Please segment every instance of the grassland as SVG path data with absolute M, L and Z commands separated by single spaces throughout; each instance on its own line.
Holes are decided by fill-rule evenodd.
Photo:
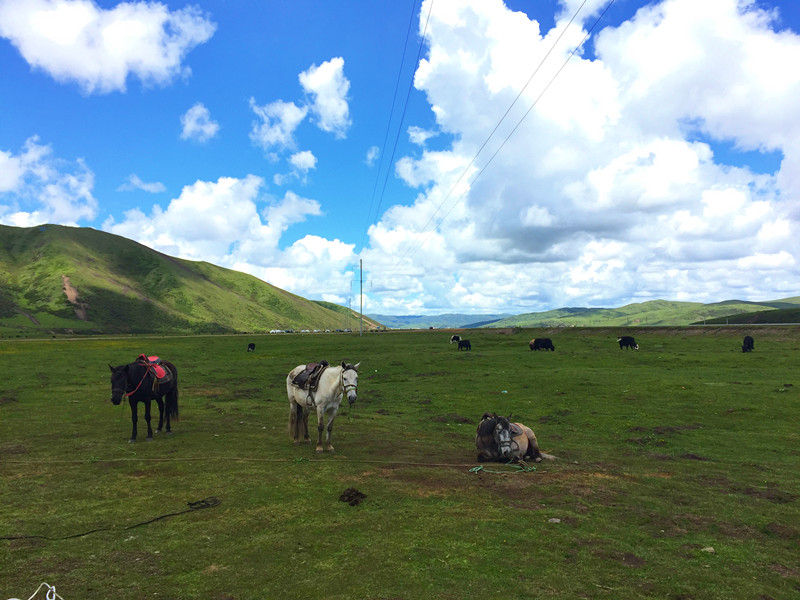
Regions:
M 549 599 L 791 599 L 800 595 L 800 438 L 799 327 L 757 328 L 755 353 L 741 353 L 742 328 L 624 328 L 638 339 L 641 351 L 620 351 L 615 341 L 619 329 L 471 330 L 472 352 L 457 352 L 445 331 L 345 334 L 0 340 L 0 538 L 0 560 L 0 597 L 27 598 L 45 580 L 64 598 L 283 599 L 476 599 L 522 597 Z M 298 363 L 320 359 L 362 361 L 358 404 L 343 408 L 334 426 L 335 455 L 315 456 L 313 446 L 291 444 L 286 431 L 285 374 Z M 181 417 L 170 435 L 129 445 L 129 409 L 111 406 L 108 364 L 126 363 L 142 352 L 161 355 L 180 367 Z M 493 464 L 475 472 L 474 429 L 484 410 L 509 414 L 534 428 L 543 450 L 559 457 L 524 473 Z M 219 506 L 141 523 L 186 509 L 186 503 L 212 496 L 220 500 Z M 557 352 L 529 352 L 526 341 L 542 334 L 553 338 Z M 349 487 L 366 496 L 354 507 L 338 498 Z M 250 341 L 256 342 L 256 353 L 244 352 Z

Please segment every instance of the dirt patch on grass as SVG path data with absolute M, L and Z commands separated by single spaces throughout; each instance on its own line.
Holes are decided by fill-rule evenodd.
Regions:
M 119 565 L 125 565 L 126 570 L 146 576 L 162 576 L 164 573 L 162 566 L 164 559 L 157 554 L 138 551 L 117 551 L 110 554 L 112 563 Z
M 698 455 L 691 453 L 686 453 L 688 454 L 684 454 L 680 455 L 680 458 L 689 460 L 708 461 L 712 459 Z
M 559 423 L 563 422 L 561 418 L 572 414 L 572 411 L 566 409 L 562 409 L 557 411 L 552 414 L 546 415 L 539 418 L 538 421 L 543 424 L 548 423 Z
M 793 502 L 796 498 L 796 496 L 790 493 L 781 490 L 774 486 L 769 485 L 764 488 L 755 488 L 749 487 L 740 492 L 746 495 L 761 498 L 777 504 L 783 504 Z
M 778 563 L 772 563 L 769 568 L 774 572 L 785 578 L 796 578 L 800 577 L 800 570 L 788 567 Z
M 231 395 L 232 399 L 246 399 L 257 398 L 261 396 L 264 392 L 264 388 L 255 387 L 251 387 L 253 388 L 234 389 Z
M 777 523 L 769 523 L 764 528 L 765 531 L 770 534 L 779 538 L 787 540 L 796 540 L 800 537 L 800 533 L 797 529 Z
M 445 422 L 468 423 L 474 423 L 475 419 L 452 413 L 449 414 L 437 416 L 432 417 L 431 420 L 437 422 Z
M 29 450 L 24 446 L 20 444 L 11 445 L 0 447 L 0 455 L 16 456 L 28 454 Z
M 701 423 L 673 426 L 663 426 L 649 427 L 637 426 L 631 427 L 626 431 L 631 432 L 649 434 L 638 437 L 627 438 L 625 442 L 641 445 L 662 446 L 666 444 L 666 440 L 664 438 L 678 433 L 685 430 L 694 430 L 704 428 Z
M 630 427 L 627 431 L 630 432 L 649 432 L 658 435 L 665 435 L 677 433 L 681 431 L 702 429 L 704 425 L 697 423 L 693 424 L 674 426 L 658 426 L 650 428 L 639 426 Z
M 656 514 L 649 514 L 647 528 L 652 536 L 656 538 L 676 538 L 691 534 L 714 532 L 736 540 L 751 540 L 759 537 L 759 531 L 745 524 L 718 520 L 711 517 L 683 513 L 668 516 Z
M 662 446 L 666 444 L 666 441 L 653 436 L 645 436 L 637 438 L 629 438 L 624 441 L 635 444 L 640 445 L 645 445 Z
M 798 496 L 782 490 L 773 484 L 768 483 L 765 487 L 755 487 L 742 485 L 735 482 L 724 476 L 717 476 L 715 477 L 704 477 L 697 480 L 699 484 L 705 487 L 717 488 L 727 494 L 731 494 L 735 493 L 766 500 L 778 504 L 783 504 L 792 502 L 796 500 Z

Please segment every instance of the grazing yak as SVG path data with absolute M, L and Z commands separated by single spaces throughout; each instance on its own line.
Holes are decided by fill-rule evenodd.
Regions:
M 555 351 L 555 348 L 550 338 L 534 338 L 529 342 L 529 346 L 531 351 L 546 350 L 544 351 L 550 350 Z
M 754 339 L 749 335 L 744 337 L 742 348 L 742 352 L 749 352 L 754 350 Z
M 626 349 L 631 348 L 635 350 L 639 350 L 639 346 L 635 340 L 632 336 L 622 336 L 617 339 L 620 349 Z
M 471 350 L 471 344 L 469 340 L 463 339 L 458 341 L 458 349 L 459 351 L 463 349 L 467 350 Z
M 249 343 L 247 348 L 247 352 L 254 352 L 255 348 L 255 343 Z
M 450 339 L 450 344 L 459 342 L 461 339 L 459 335 L 452 335 Z

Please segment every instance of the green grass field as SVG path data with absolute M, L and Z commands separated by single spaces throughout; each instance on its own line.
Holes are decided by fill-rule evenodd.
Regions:
M 0 557 L 0 598 L 27 598 L 46 580 L 66 600 L 97 598 L 134 599 L 474 599 L 522 597 L 549 599 L 787 599 L 800 597 L 800 326 L 755 329 L 721 328 L 577 329 L 467 332 L 473 351 L 457 352 L 445 331 L 245 336 L 96 338 L 69 340 L 0 340 Z M 286 373 L 299 363 L 321 360 L 361 362 L 358 404 L 341 410 L 332 432 L 337 454 L 315 455 L 314 445 L 293 445 L 287 433 Z M 129 445 L 130 410 L 111 405 L 108 364 L 130 362 L 141 352 L 160 355 L 179 366 L 181 416 L 170 435 L 145 442 L 140 408 L 140 441 Z M 527 472 L 475 461 L 474 430 L 483 411 L 506 413 L 535 429 L 542 450 L 558 457 Z M 529 352 L 527 340 L 543 334 L 553 339 L 557 352 Z M 220 505 L 144 522 L 187 509 L 187 503 L 214 496 Z M 620 351 L 617 333 L 636 335 L 640 351 Z M 339 497 L 350 487 L 366 496 L 354 507 Z M 745 332 L 755 336 L 755 353 L 743 354 L 739 347 Z M 250 341 L 256 342 L 256 353 L 244 352 Z

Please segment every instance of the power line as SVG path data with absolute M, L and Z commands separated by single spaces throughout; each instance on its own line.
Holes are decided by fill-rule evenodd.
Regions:
M 391 123 L 402 73 L 405 62 L 409 39 L 416 11 L 416 0 L 412 4 L 412 10 L 407 31 L 401 62 L 397 78 L 382 149 L 374 186 L 367 215 L 367 221 L 364 228 L 361 245 L 363 248 L 369 225 L 377 221 L 389 176 L 406 113 L 411 92 L 413 88 L 413 74 L 409 83 L 403 108 L 394 142 L 391 156 L 388 165 L 375 214 L 375 220 L 371 218 L 373 205 L 382 170 Z M 419 61 L 427 32 L 428 25 L 433 5 L 433 0 L 431 0 L 424 30 L 420 42 L 415 66 Z
M 397 261 L 396 267 L 405 259 L 413 257 L 426 241 L 430 233 L 428 227 L 439 212 L 458 184 L 476 160 L 498 128 L 534 77 L 566 31 L 582 9 L 587 0 L 584 0 L 539 64 L 525 85 L 511 104 L 460 176 L 423 228 L 423 241 L 410 252 L 406 251 Z M 549 88 L 571 59 L 585 42 L 613 4 L 615 0 L 611 0 L 577 46 L 572 51 L 531 105 L 480 170 L 469 183 L 467 188 L 456 200 L 450 208 L 437 223 L 437 227 L 442 224 L 471 188 L 471 187 L 487 168 Z

